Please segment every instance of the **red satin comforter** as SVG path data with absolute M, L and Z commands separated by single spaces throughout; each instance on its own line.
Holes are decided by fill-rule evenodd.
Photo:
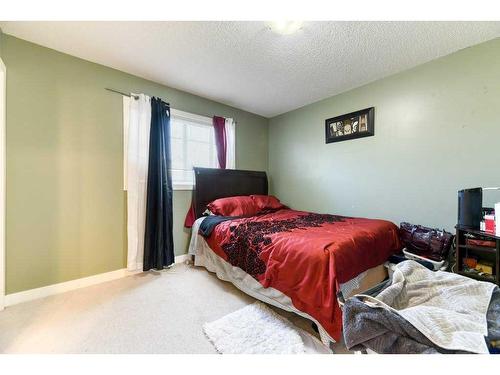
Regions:
M 240 268 L 251 275 L 265 287 L 275 288 L 291 298 L 294 306 L 299 310 L 308 314 L 317 320 L 334 340 L 338 341 L 341 335 L 342 317 L 336 297 L 339 284 L 349 280 L 366 270 L 381 264 L 391 255 L 399 251 L 401 247 L 398 236 L 398 228 L 389 221 L 360 218 L 352 218 L 333 215 L 317 214 L 287 209 L 283 209 L 276 212 L 222 222 L 217 225 L 207 241 L 213 251 L 231 264 Z

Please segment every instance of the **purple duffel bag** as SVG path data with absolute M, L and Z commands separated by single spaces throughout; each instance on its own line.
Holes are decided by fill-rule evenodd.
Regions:
M 441 261 L 447 258 L 454 236 L 450 233 L 443 230 L 435 229 L 412 224 L 403 221 L 400 225 L 400 229 L 399 233 L 401 242 L 409 251 L 420 256 L 436 261 Z

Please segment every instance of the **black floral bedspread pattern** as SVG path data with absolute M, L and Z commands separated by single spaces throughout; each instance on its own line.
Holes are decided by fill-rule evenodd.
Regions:
M 279 220 L 272 220 L 253 222 L 246 222 L 230 226 L 230 238 L 228 242 L 222 245 L 222 249 L 227 256 L 230 264 L 240 268 L 255 278 L 266 271 L 266 264 L 259 257 L 263 246 L 273 243 L 270 235 L 283 232 L 290 232 L 297 229 L 304 229 L 314 227 L 319 227 L 326 223 L 332 223 L 344 221 L 344 217 L 335 215 L 309 213 L 309 214 L 287 219 Z

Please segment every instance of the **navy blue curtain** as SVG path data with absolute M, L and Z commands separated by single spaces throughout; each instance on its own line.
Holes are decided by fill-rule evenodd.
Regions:
M 145 237 L 143 270 L 147 271 L 151 269 L 162 269 L 174 263 L 173 224 L 171 164 L 170 137 L 170 110 L 169 105 L 158 98 L 152 97 L 151 102 L 151 121 L 147 194 Z

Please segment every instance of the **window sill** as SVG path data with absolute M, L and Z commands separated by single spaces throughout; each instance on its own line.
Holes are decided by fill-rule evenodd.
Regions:
M 173 186 L 173 190 L 176 191 L 192 191 L 193 189 L 193 184 L 185 183 L 187 184 L 178 183 L 174 183 Z

